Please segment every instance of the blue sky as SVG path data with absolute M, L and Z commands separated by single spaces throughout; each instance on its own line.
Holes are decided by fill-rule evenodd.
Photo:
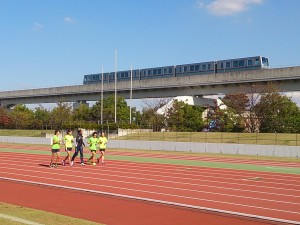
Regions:
M 300 31 L 299 27 L 300 15 L 300 1 L 296 0 L 147 0 L 42 0 L 0 0 L 0 73 L 1 79 L 0 90 L 5 90 L 68 85 L 82 83 L 84 74 L 100 72 L 102 64 L 105 71 L 114 71 L 114 49 L 118 49 L 118 70 L 128 70 L 131 64 L 136 68 L 152 67 L 258 55 L 268 56 L 272 67 L 295 65 L 300 65 Z

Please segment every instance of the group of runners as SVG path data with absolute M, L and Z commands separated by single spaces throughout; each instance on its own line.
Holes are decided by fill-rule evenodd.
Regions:
M 50 168 L 58 167 L 60 160 L 60 152 L 61 144 L 65 144 L 65 150 L 67 153 L 66 157 L 62 160 L 61 164 L 65 167 L 67 161 L 71 167 L 74 165 L 74 161 L 80 152 L 80 165 L 83 166 L 85 165 L 83 153 L 83 147 L 85 147 L 84 139 L 82 130 L 78 130 L 76 140 L 72 134 L 72 130 L 68 130 L 66 135 L 64 137 L 61 141 L 60 135 L 60 131 L 56 130 L 52 139 L 52 153 L 50 165 Z M 89 147 L 91 152 L 91 156 L 88 160 L 88 164 L 96 166 L 96 162 L 99 164 L 105 164 L 104 160 L 106 147 L 108 141 L 106 137 L 104 132 L 102 132 L 99 138 L 98 133 L 94 132 L 88 140 Z M 73 149 L 74 138 L 75 140 L 75 151 L 71 158 L 71 154 Z M 100 156 L 98 159 L 96 155 L 98 147 L 100 152 Z

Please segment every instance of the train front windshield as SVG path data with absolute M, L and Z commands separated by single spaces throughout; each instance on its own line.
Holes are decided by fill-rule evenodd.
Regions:
M 268 58 L 264 57 L 262 57 L 262 63 L 263 67 L 269 67 L 269 63 Z

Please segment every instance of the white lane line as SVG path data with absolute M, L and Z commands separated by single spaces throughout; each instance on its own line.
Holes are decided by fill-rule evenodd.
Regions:
M 189 160 L 207 162 L 229 163 L 238 164 L 256 165 L 267 166 L 273 166 L 292 167 L 294 166 L 299 168 L 300 165 L 298 163 L 288 162 L 284 163 L 278 162 L 272 162 L 264 160 L 258 160 L 240 159 L 216 158 L 201 156 L 194 156 L 196 157 L 191 156 L 171 155 L 158 154 L 150 153 L 120 152 L 112 150 L 110 155 L 115 156 L 122 156 L 143 157 L 152 157 L 160 159 L 170 159 Z M 34 150 L 47 152 L 47 149 L 43 148 L 44 149 L 32 149 L 28 148 L 28 150 L 34 151 Z M 0 146 L 0 151 L 1 149 L 2 148 L 9 148 L 10 146 L 4 147 Z M 20 148 L 12 148 L 16 150 L 22 149 Z M 89 153 L 87 150 L 85 153 Z M 33 154 L 35 153 L 30 153 Z
M 18 169 L 14 167 L 14 171 L 25 171 L 30 173 L 47 174 L 58 176 L 65 176 L 83 179 L 97 180 L 102 181 L 107 181 L 113 183 L 127 184 L 131 184 L 139 186 L 152 187 L 166 189 L 166 192 L 169 188 L 171 190 L 184 191 L 187 195 L 187 197 L 189 192 L 194 193 L 199 193 L 215 195 L 230 197 L 236 198 L 249 199 L 260 201 L 273 202 L 285 204 L 298 205 L 300 205 L 300 203 L 296 202 L 281 201 L 277 200 L 270 199 L 260 198 L 245 196 L 229 194 L 226 194 L 217 192 L 203 191 L 189 188 L 189 189 L 184 188 L 180 188 L 172 186 L 154 185 L 153 184 L 141 183 L 125 181 L 115 180 L 103 178 L 96 178 L 92 176 L 85 176 L 73 175 L 67 172 L 65 173 L 60 172 L 59 174 L 55 173 L 38 171 L 34 170 L 22 169 Z M 119 177 L 126 178 L 130 178 L 127 176 L 117 176 Z M 0 168 L 6 169 L 10 168 L 0 166 Z M 160 182 L 156 180 L 152 181 L 158 182 Z M 178 182 L 178 184 L 183 184 L 179 182 Z M 142 179 L 145 180 L 147 179 Z
M 166 183 L 173 184 L 179 184 L 191 186 L 196 187 L 203 187 L 214 188 L 218 189 L 225 190 L 237 191 L 254 193 L 268 195 L 283 196 L 285 197 L 300 198 L 300 196 L 276 193 L 272 192 L 257 191 L 251 190 L 241 189 L 216 186 L 200 184 L 190 183 L 179 182 L 177 181 L 166 180 L 146 178 L 134 176 L 130 176 L 129 177 L 127 172 L 122 172 L 126 174 L 127 174 L 126 176 L 118 175 L 112 175 L 110 170 L 106 170 L 102 169 L 101 172 L 109 172 L 108 174 L 104 174 L 102 173 L 101 176 L 105 176 L 110 177 L 135 179 L 140 180 L 153 181 Z M 73 167 L 71 171 L 78 172 L 81 174 L 84 174 L 94 176 L 94 175 L 98 177 L 99 173 L 94 173 L 91 171 L 87 172 L 83 171 L 83 167 Z M 21 167 L 30 168 L 38 168 L 35 166 L 28 166 L 23 163 Z M 16 166 L 15 164 L 11 169 L 15 170 Z M 10 169 L 6 165 L 5 169 Z M 83 177 L 87 179 L 88 176 Z M 70 174 L 68 169 L 67 173 Z M 230 184 L 232 183 L 227 183 Z
M 257 176 L 258 174 L 262 175 L 263 173 L 264 178 L 268 180 L 272 180 L 285 181 L 288 177 L 290 181 L 299 182 L 299 179 L 293 180 L 290 179 L 295 179 L 295 176 L 299 176 L 296 174 L 286 174 L 284 175 L 272 174 L 265 172 L 255 172 L 253 171 L 243 172 L 236 170 L 235 171 L 233 175 L 232 172 L 226 170 L 222 170 L 222 178 L 226 175 L 230 177 L 236 177 L 237 180 L 246 178 L 244 177 L 239 177 L 242 176 Z M 165 173 L 170 174 L 170 173 L 175 174 L 181 175 L 183 171 L 186 173 L 188 173 L 190 177 L 201 177 L 203 176 L 198 174 L 207 174 L 207 172 L 210 174 L 214 174 L 218 175 L 221 173 L 214 170 L 212 169 L 214 168 L 202 167 L 201 170 L 200 170 L 193 168 L 193 170 L 187 171 L 186 168 L 182 169 L 179 167 L 174 168 L 174 165 L 173 167 L 165 164 L 161 164 L 160 167 L 160 171 L 154 169 L 156 168 L 151 168 L 151 171 L 157 171 L 161 173 Z M 145 169 L 145 165 L 137 165 L 137 163 L 133 163 L 128 161 L 127 160 L 125 164 L 124 161 L 120 161 L 112 160 L 110 165 L 121 165 L 125 165 L 127 170 L 136 170 L 132 168 L 143 168 L 144 168 L 143 172 L 144 171 L 150 171 Z M 22 160 L 26 158 L 30 159 L 29 158 L 29 157 L 23 157 L 22 156 Z M 30 157 L 31 159 L 35 159 L 38 157 Z M 285 179 L 279 179 L 276 177 L 281 177 Z M 43 159 L 46 158 L 44 155 Z M 3 154 L 0 156 L 0 157 L 4 155 Z M 178 171 L 178 173 L 176 172 L 173 171 Z M 131 168 L 127 168 L 130 166 Z M 47 159 L 49 159 L 48 156 Z M 13 154 L 8 154 L 11 155 Z M 230 178 L 233 179 L 235 178 Z
M 190 181 L 205 182 L 221 184 L 228 184 L 232 185 L 233 184 L 239 186 L 259 188 L 270 189 L 275 190 L 292 191 L 296 192 L 300 192 L 300 191 L 298 188 L 294 189 L 282 188 L 259 185 L 245 184 L 238 183 L 232 182 L 217 181 L 200 179 L 201 178 L 196 179 L 192 179 L 183 177 L 176 177 L 160 175 L 151 174 L 151 176 L 156 177 L 170 179 L 177 179 Z M 117 175 L 112 175 L 111 172 L 112 173 L 125 174 L 128 176 L 130 173 L 132 176 L 139 175 L 145 176 L 145 174 L 143 173 L 131 172 L 125 171 L 128 169 L 122 169 L 122 171 L 114 169 L 115 170 L 108 169 L 104 169 L 107 167 L 102 167 L 101 169 L 102 173 L 103 171 L 108 172 L 110 173 L 109 175 L 112 176 L 119 176 Z M 195 183 L 184 183 L 186 184 L 195 185 Z M 68 165 L 66 168 L 67 171 L 70 171 Z M 293 197 L 297 197 L 298 196 L 292 195 Z M 236 179 L 231 179 L 235 181 L 236 181 Z M 146 172 L 150 172 L 148 171 L 146 170 Z M 74 167 L 75 168 L 74 166 L 72 169 L 72 171 Z M 241 181 L 242 180 L 237 180 L 239 181 Z M 8 162 L 10 162 L 9 159 Z
M 23 219 L 18 217 L 12 216 L 11 216 L 4 214 L 0 213 L 0 218 L 1 218 L 12 221 L 17 222 L 28 225 L 45 225 L 40 223 L 39 223 Z
M 72 187 L 60 185 L 51 184 L 47 183 L 37 182 L 30 181 L 17 179 L 12 178 L 0 177 L 0 179 L 30 184 L 32 184 L 44 186 L 53 187 L 71 190 L 74 190 L 83 192 L 99 194 L 124 198 L 135 200 L 164 204 L 168 205 L 194 209 L 205 211 L 215 212 L 218 213 L 244 217 L 257 219 L 269 221 L 278 222 L 296 225 L 300 225 L 300 222 L 298 221 L 287 220 L 283 219 L 263 216 L 258 216 L 260 215 L 241 213 L 232 211 L 215 209 L 206 207 L 184 204 L 174 202 L 159 200 L 149 198 L 145 198 L 133 196 L 128 195 L 118 194 L 107 192 L 98 191 L 86 189 Z
M 224 179 L 228 179 L 239 180 L 245 179 L 245 177 L 240 177 L 241 176 L 243 175 L 248 177 L 257 176 L 258 174 L 259 173 L 252 174 L 251 172 L 251 176 L 249 173 L 240 173 L 240 176 L 238 175 L 236 175 L 228 174 L 229 177 L 225 178 L 223 171 L 222 174 L 221 178 Z M 157 171 L 161 174 L 164 173 L 170 175 L 170 172 L 173 174 L 180 175 L 182 175 L 182 172 L 174 173 L 174 169 L 162 169 L 164 170 L 163 172 L 161 168 L 159 171 L 154 169 L 151 169 L 152 172 Z M 285 179 L 279 179 L 271 178 L 267 175 L 263 174 L 265 175 L 263 177 L 265 178 L 262 182 L 261 180 L 260 183 L 266 183 L 265 179 L 267 180 L 284 181 L 286 180 L 287 176 L 284 177 Z M 192 171 L 198 174 L 196 174 L 189 174 L 190 177 L 198 177 L 202 178 L 204 176 L 202 175 L 198 175 L 201 174 L 207 174 L 207 172 L 203 171 Z M 139 172 L 140 171 L 150 172 L 147 170 L 140 169 L 145 167 L 140 166 L 135 166 L 135 168 L 139 168 Z M 216 174 L 217 176 L 221 174 L 212 171 L 208 169 L 209 174 Z M 293 186 L 298 185 L 294 183 L 299 183 L 299 181 L 298 180 L 294 180 L 294 182 L 289 182 L 294 184 L 289 184 Z M 132 165 L 132 169 L 127 167 L 129 163 L 127 164 L 126 165 L 126 170 L 134 170 Z M 286 183 L 280 183 L 278 184 L 286 185 Z M 292 181 L 290 177 L 288 181 Z M 190 172 L 185 170 L 185 173 Z M 275 182 L 267 182 L 270 183 L 277 183 Z M 205 176 L 206 177 L 213 177 L 211 176 Z M 171 171 L 169 172 L 165 172 L 167 171 Z M 237 173 L 239 172 L 235 172 L 235 174 Z M 230 176 L 232 177 L 234 178 L 230 178 Z M 36 157 L 33 158 L 36 159 Z M 114 161 L 113 164 L 115 164 Z M 119 164 L 120 163 L 116 164 L 119 165 Z
M 122 190 L 134 192 L 138 192 L 144 194 L 151 194 L 155 195 L 171 197 L 175 197 L 180 198 L 186 200 L 190 200 L 203 201 L 217 203 L 228 205 L 240 206 L 242 207 L 266 210 L 272 211 L 279 212 L 294 214 L 300 215 L 300 212 L 291 211 L 264 207 L 258 206 L 248 205 L 237 203 L 228 202 L 215 200 L 185 196 L 173 194 L 156 192 L 152 191 L 139 190 L 131 188 L 119 187 L 108 185 L 97 184 L 82 182 L 65 180 L 53 178 L 34 176 L 21 174 L 11 173 L 0 172 L 0 173 L 5 174 L 16 176 L 26 177 L 33 178 L 49 180 L 62 182 L 74 184 L 90 185 L 91 186 L 109 188 L 118 190 Z M 6 177 L 0 177 L 0 179 L 3 178 L 8 178 Z
M 227 177 L 226 178 L 222 172 L 222 176 L 219 178 L 230 180 L 236 180 L 241 181 L 239 180 L 245 179 L 245 177 L 233 178 Z M 264 180 L 260 182 L 263 183 L 269 183 L 274 184 L 272 183 L 283 185 L 300 186 L 300 183 L 299 185 L 295 184 L 277 183 L 275 182 L 268 182 Z M 170 174 L 170 172 L 165 172 L 170 170 L 168 170 L 163 169 L 166 171 L 151 169 L 151 172 L 155 172 L 156 171 L 160 173 L 161 174 Z M 191 176 L 196 177 L 200 177 L 200 178 L 204 177 L 211 178 L 212 176 L 199 175 L 199 173 L 203 173 L 207 174 L 207 173 L 199 171 L 199 172 L 197 171 L 198 174 L 196 175 L 191 175 Z M 140 169 L 143 168 L 144 167 L 140 166 L 135 168 L 139 168 L 139 171 L 142 171 L 149 172 L 149 170 Z M 174 173 L 174 171 L 172 171 L 174 175 L 178 175 L 182 176 L 182 172 L 180 173 Z M 132 170 L 136 171 L 136 169 L 132 169 L 127 166 L 126 169 L 127 170 Z M 220 173 L 211 172 L 209 171 L 210 174 L 215 174 L 219 175 Z M 273 180 L 279 180 L 284 181 L 286 180 L 270 178 Z M 193 180 L 190 178 L 180 178 L 183 179 L 189 179 Z M 251 175 L 247 174 L 247 176 L 252 176 L 253 174 Z M 297 180 L 295 180 L 295 182 L 300 182 Z M 228 175 L 231 176 L 237 176 L 235 175 Z M 214 178 L 217 176 L 213 176 Z M 289 181 L 293 181 L 291 180 L 289 179 Z M 35 157 L 34 159 L 36 159 Z M 190 176 L 190 174 L 188 175 Z M 269 177 L 268 179 L 270 179 Z M 267 179 L 267 176 L 266 177 Z

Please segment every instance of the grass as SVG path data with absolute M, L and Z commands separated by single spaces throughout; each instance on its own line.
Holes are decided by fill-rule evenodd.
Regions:
M 225 143 L 248 144 L 274 145 L 300 146 L 300 134 L 287 134 L 265 133 L 236 133 L 214 132 L 146 132 L 141 132 L 137 133 L 133 133 L 122 136 L 117 137 L 114 139 L 121 140 L 132 140 L 155 141 L 165 141 L 188 142 L 192 142 L 215 143 Z
M 133 140 L 154 141 L 189 142 L 216 143 L 224 143 L 247 144 L 274 145 L 300 146 L 300 134 L 293 134 L 271 133 L 237 133 L 215 132 L 138 132 L 116 137 L 111 137 L 112 139 L 121 140 Z M 55 133 L 51 130 L 18 130 L 0 129 L 0 136 L 13 136 L 36 137 L 41 137 L 43 133 Z
M 80 219 L 64 216 L 39 210 L 32 209 L 14 205 L 4 203 L 0 202 L 0 213 L 9 216 L 11 216 L 23 219 L 42 224 L 49 225 L 55 224 L 56 225 L 64 225 L 68 224 L 77 225 L 95 225 L 100 223 L 98 223 L 92 222 Z M 0 224 L 20 225 L 24 223 L 10 221 L 12 220 L 5 219 L 0 217 Z
M 20 130 L 4 129 L 0 129 L 0 136 L 14 136 L 31 137 L 41 137 L 42 135 L 42 133 L 54 133 L 54 131 L 50 130 Z

